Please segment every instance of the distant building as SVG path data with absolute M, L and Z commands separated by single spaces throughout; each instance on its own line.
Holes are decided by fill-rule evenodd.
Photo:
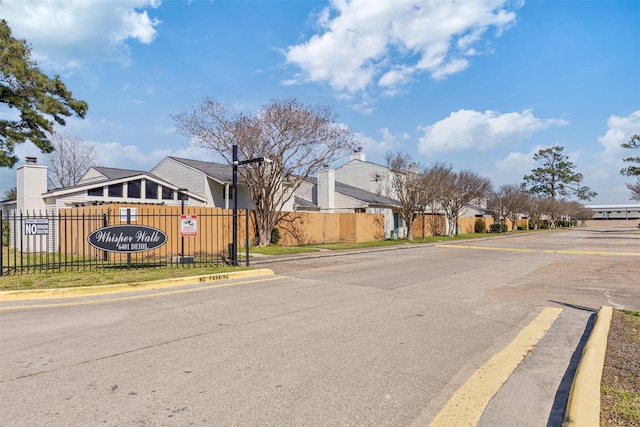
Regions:
M 640 220 L 640 204 L 608 204 L 604 205 L 585 205 L 585 207 L 590 209 L 594 212 L 593 220 Z

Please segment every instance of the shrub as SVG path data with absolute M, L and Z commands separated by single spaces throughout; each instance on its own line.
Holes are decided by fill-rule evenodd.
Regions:
M 477 233 L 484 233 L 485 231 L 485 223 L 483 219 L 479 218 L 477 218 L 474 225 L 474 232 Z
M 523 225 L 517 225 L 517 230 L 522 231 L 527 229 L 527 226 Z
M 274 228 L 271 233 L 271 237 L 270 242 L 271 244 L 276 245 L 278 244 L 281 238 L 281 236 L 279 230 L 280 229 Z
M 502 233 L 507 232 L 507 225 L 505 224 L 495 223 L 490 225 L 490 232 L 493 233 Z

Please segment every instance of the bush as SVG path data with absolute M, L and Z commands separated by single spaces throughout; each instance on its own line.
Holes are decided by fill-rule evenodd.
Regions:
M 490 225 L 490 232 L 493 233 L 502 233 L 507 232 L 507 226 L 506 224 L 502 224 L 496 223 Z
M 271 233 L 271 237 L 270 242 L 272 245 L 277 245 L 279 242 L 281 238 L 281 236 L 279 230 L 280 229 L 274 228 Z
M 527 226 L 523 225 L 517 225 L 517 230 L 522 231 L 526 230 L 527 228 Z
M 474 228 L 474 232 L 477 233 L 484 233 L 485 231 L 485 222 L 483 219 L 479 218 L 477 218 L 475 222 Z

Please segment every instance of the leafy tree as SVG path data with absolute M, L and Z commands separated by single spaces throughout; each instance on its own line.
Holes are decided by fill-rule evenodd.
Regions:
M 559 146 L 555 146 L 550 148 L 540 150 L 534 156 L 534 160 L 538 165 L 537 169 L 533 169 L 531 175 L 525 175 L 523 179 L 523 187 L 533 194 L 540 194 L 555 199 L 559 196 L 564 197 L 575 196 L 582 200 L 590 200 L 598 194 L 585 186 L 581 186 L 583 175 L 574 171 L 576 167 L 573 163 L 568 160 L 568 157 L 562 154 L 564 147 Z
M 75 185 L 90 168 L 95 165 L 97 154 L 94 146 L 75 136 L 57 132 L 54 132 L 51 139 L 54 151 L 48 154 L 46 161 L 48 168 L 48 178 L 49 186 L 53 188 L 62 188 Z
M 74 115 L 84 118 L 88 108 L 87 102 L 73 98 L 72 94 L 57 76 L 50 78 L 40 71 L 35 61 L 30 60 L 31 50 L 26 41 L 13 38 L 10 28 L 5 20 L 0 19 L 0 104 L 18 112 L 19 119 L 0 118 L 0 167 L 13 167 L 19 159 L 14 155 L 15 145 L 29 140 L 45 153 L 50 153 L 54 148 L 47 136 L 52 133 L 54 124 L 65 125 L 65 118 Z
M 398 201 L 399 214 L 405 223 L 407 228 L 407 240 L 413 240 L 412 232 L 414 223 L 418 216 L 424 213 L 426 207 L 432 200 L 427 179 L 427 172 L 425 168 L 412 160 L 408 153 L 395 153 L 388 152 L 384 157 L 390 172 L 387 181 L 386 195 L 391 198 Z
M 631 200 L 640 200 L 640 156 L 635 157 L 628 157 L 622 160 L 628 163 L 636 163 L 620 170 L 620 174 L 627 176 L 634 176 L 638 177 L 638 181 L 635 183 L 627 183 L 627 186 L 632 192 Z M 632 136 L 629 142 L 621 144 L 622 148 L 632 149 L 636 149 L 640 148 L 640 133 Z
M 181 133 L 193 139 L 196 144 L 214 151 L 231 164 L 232 160 L 232 146 L 237 145 L 240 160 L 267 157 L 273 161 L 269 164 L 250 163 L 238 168 L 238 173 L 248 188 L 254 207 L 255 221 L 261 247 L 270 244 L 272 230 L 285 214 L 281 212 L 282 208 L 294 195 L 294 191 L 310 176 L 314 174 L 323 166 L 331 163 L 353 151 L 356 140 L 346 127 L 336 123 L 332 110 L 326 106 L 307 106 L 294 99 L 278 99 L 260 107 L 258 111 L 251 115 L 240 113 L 235 114 L 227 107 L 211 99 L 205 99 L 201 104 L 190 110 L 173 116 Z

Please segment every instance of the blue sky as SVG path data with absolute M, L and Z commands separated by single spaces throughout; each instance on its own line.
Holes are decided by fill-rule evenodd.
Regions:
M 385 151 L 406 151 L 423 164 L 440 161 L 490 177 L 495 187 L 518 182 L 534 167 L 533 156 L 540 149 L 559 144 L 584 176 L 583 184 L 600 193 L 590 204 L 630 203 L 626 177 L 620 176 L 621 158 L 636 154 L 618 146 L 640 131 L 640 0 L 542 1 L 474 0 L 453 2 L 424 0 L 228 0 L 224 1 L 138 0 L 1 0 L 0 17 L 7 20 L 15 37 L 26 39 L 32 47 L 32 57 L 47 75 L 59 74 L 76 97 L 89 102 L 87 119 L 70 119 L 63 131 L 95 145 L 102 166 L 149 170 L 168 155 L 216 161 L 215 154 L 191 146 L 188 139 L 176 133 L 172 115 L 196 105 L 206 96 L 248 113 L 275 98 L 294 97 L 305 104 L 327 104 L 357 136 L 369 161 L 382 164 Z M 15 171 L 0 167 L 0 195 L 15 185 Z M 19 158 L 40 153 L 27 142 L 16 149 Z M 0 116 L 11 117 L 14 113 L 0 106 Z

